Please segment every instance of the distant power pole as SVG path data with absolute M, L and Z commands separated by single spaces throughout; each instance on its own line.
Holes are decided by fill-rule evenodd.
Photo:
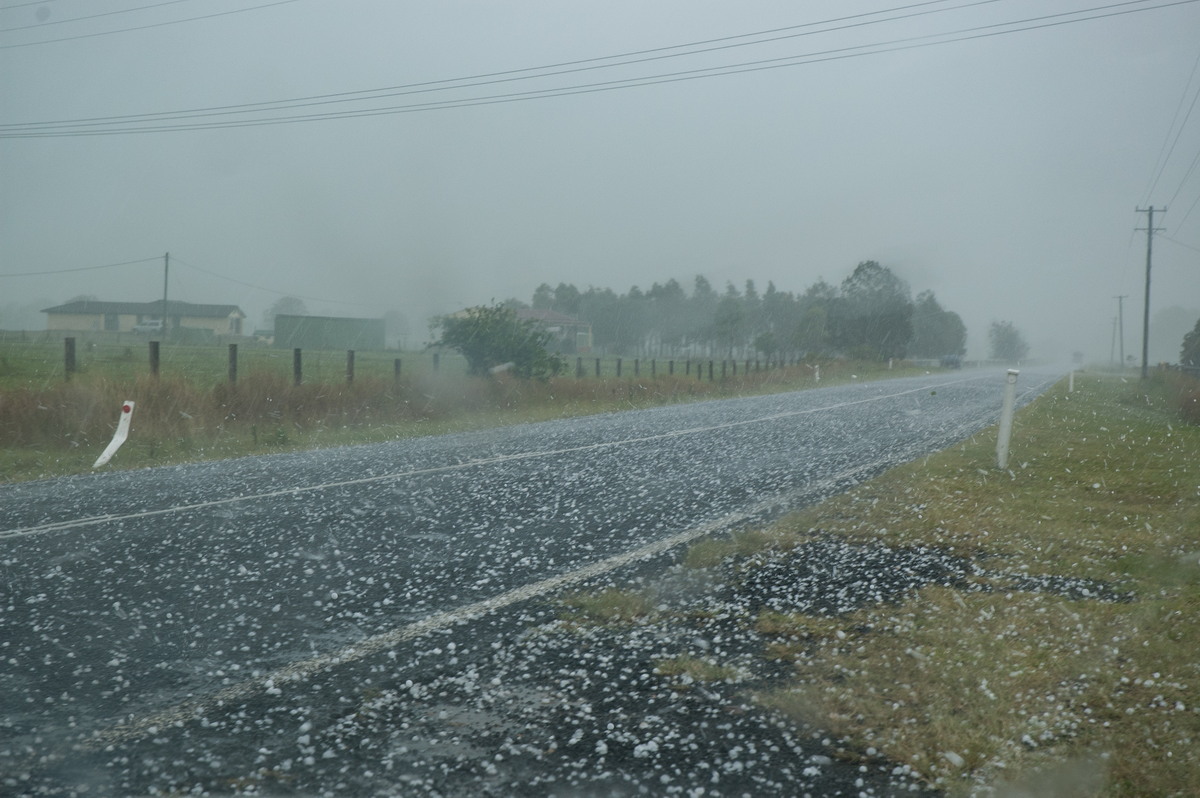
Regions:
M 1118 305 L 1119 311 L 1117 320 L 1119 333 L 1119 350 L 1120 356 L 1119 365 L 1123 368 L 1125 364 L 1123 325 L 1123 299 L 1129 295 L 1121 295 L 1114 297 L 1118 299 Z
M 1145 289 L 1141 379 L 1148 379 L 1148 341 L 1151 271 L 1153 233 L 1164 228 L 1154 228 L 1154 220 L 1155 208 L 1151 206 L 1147 209 L 1136 208 L 1135 212 L 1148 213 L 1147 228 L 1136 228 L 1140 230 L 1144 229 L 1147 233 L 1147 243 Z M 1165 213 L 1167 209 L 1163 207 L 1160 212 Z

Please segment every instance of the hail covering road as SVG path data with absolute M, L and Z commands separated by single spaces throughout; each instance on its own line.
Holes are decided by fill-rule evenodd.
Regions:
M 174 788 L 161 776 L 263 741 L 261 732 L 240 739 L 251 723 L 207 721 L 234 706 L 243 713 L 280 693 L 353 679 L 424 655 L 431 635 L 482 617 L 516 612 L 521 603 L 672 549 L 698 534 L 738 526 L 807 503 L 970 435 L 997 420 L 1003 394 L 1003 370 L 949 373 L 766 396 L 713 401 L 383 444 L 16 484 L 0 490 L 0 794 L 82 794 L 99 780 L 143 793 Z M 1021 377 L 1020 402 L 1034 398 L 1056 375 L 1026 371 Z M 151 745 L 164 728 L 186 728 L 189 745 Z M 339 691 L 313 687 L 308 703 L 334 702 Z M 504 623 L 471 632 L 503 635 Z

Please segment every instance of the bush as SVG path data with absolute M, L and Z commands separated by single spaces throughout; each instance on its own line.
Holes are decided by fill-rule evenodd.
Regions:
M 469 308 L 460 314 L 440 319 L 441 337 L 437 343 L 457 350 L 467 359 L 469 373 L 476 376 L 487 376 L 500 370 L 507 370 L 519 377 L 545 379 L 556 375 L 565 368 L 565 360 L 547 349 L 553 337 L 536 321 L 518 319 L 512 308 L 497 305 L 489 307 L 480 306 Z

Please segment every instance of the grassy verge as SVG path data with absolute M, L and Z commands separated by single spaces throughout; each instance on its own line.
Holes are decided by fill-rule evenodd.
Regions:
M 1054 795 L 1192 795 L 1200 781 L 1200 483 L 1200 427 L 1180 424 L 1174 387 L 1161 378 L 1146 385 L 1117 378 L 1076 377 L 1074 394 L 1059 386 L 1017 416 L 1010 472 L 994 470 L 994 437 L 984 434 L 942 453 L 898 468 L 858 489 L 797 514 L 761 537 L 776 546 L 818 530 L 853 541 L 945 550 L 985 565 L 991 575 L 969 589 L 930 585 L 897 604 L 881 604 L 832 619 L 772 612 L 756 619 L 769 657 L 795 663 L 795 678 L 758 694 L 761 703 L 848 739 L 869 756 L 877 752 L 953 794 Z M 1097 598 L 1054 587 L 1073 584 L 1107 585 Z M 697 560 L 710 560 L 713 552 L 698 549 Z
M 277 370 L 245 371 L 235 386 L 223 380 L 218 373 L 198 372 L 193 376 L 114 376 L 98 362 L 68 382 L 27 376 L 0 390 L 0 483 L 86 472 L 112 436 L 123 400 L 136 402 L 130 438 L 107 468 L 131 468 L 341 445 L 352 445 L 703 399 L 814 387 L 813 371 L 805 365 L 740 373 L 722 378 L 718 367 L 714 378 L 665 374 L 599 378 L 562 377 L 545 382 L 515 380 L 503 375 L 489 379 L 411 368 L 401 380 L 362 376 L 347 386 L 343 373 L 326 382 L 305 380 L 299 387 Z M 916 369 L 885 370 L 885 364 L 822 363 L 821 386 L 858 379 L 913 375 Z

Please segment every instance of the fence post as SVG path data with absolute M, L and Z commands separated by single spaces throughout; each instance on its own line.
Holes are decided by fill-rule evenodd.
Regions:
M 400 358 L 394 358 L 394 380 L 399 383 L 401 376 L 401 368 L 402 362 Z
M 635 358 L 634 363 L 634 376 L 639 378 L 640 374 L 640 358 Z
M 616 358 L 616 375 L 619 379 L 622 374 L 622 358 Z
M 722 380 L 725 380 L 727 375 L 727 361 L 723 359 L 722 364 L 721 372 Z
M 1006 382 L 997 443 L 997 467 L 1002 470 L 1007 469 L 1009 450 L 1009 446 L 1012 430 L 1017 378 L 1020 371 L 1013 369 L 1008 369 L 1006 377 Z
M 150 341 L 148 345 L 149 347 L 149 364 L 151 373 L 153 377 L 158 378 L 160 371 L 160 341 Z
M 583 366 L 582 357 L 578 355 L 576 365 L 576 378 L 584 378 L 584 370 Z
M 64 338 L 64 366 L 66 379 L 70 380 L 72 376 L 77 370 L 76 355 L 76 340 L 73 336 Z
M 293 353 L 293 377 L 294 385 L 298 386 L 302 384 L 302 350 L 299 348 L 294 348 Z
M 669 376 L 674 376 L 674 370 L 675 362 L 673 359 L 668 361 L 668 372 Z
M 439 371 L 440 367 L 440 353 L 434 352 L 432 356 L 432 368 L 435 373 Z
M 601 359 L 596 357 L 595 362 L 595 375 L 598 379 L 601 375 Z
M 228 381 L 232 384 L 236 384 L 238 375 L 238 346 L 235 342 L 228 345 Z
M 651 377 L 654 378 L 656 377 L 656 360 L 652 358 L 651 365 Z
M 709 382 L 713 381 L 714 377 L 714 363 L 711 359 L 708 362 L 708 372 Z
M 355 350 L 347 350 L 346 381 L 348 385 L 352 385 L 354 380 L 355 372 Z

